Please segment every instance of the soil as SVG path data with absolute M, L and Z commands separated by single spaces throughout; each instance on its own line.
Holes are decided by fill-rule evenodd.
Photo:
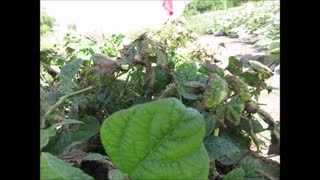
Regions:
M 241 39 L 237 38 L 230 38 L 226 36 L 203 35 L 197 40 L 201 43 L 211 46 L 215 51 L 215 58 L 221 61 L 222 68 L 227 67 L 228 63 L 228 57 L 233 56 L 239 60 L 243 63 L 245 68 L 248 67 L 247 60 L 256 60 L 262 62 L 264 58 L 268 53 L 266 49 L 260 48 L 256 48 L 254 45 L 254 38 Z M 263 90 L 259 98 L 259 103 L 264 104 L 259 107 L 264 110 L 270 114 L 272 118 L 276 121 L 280 121 L 280 90 L 274 90 L 268 94 L 267 90 Z M 274 156 L 267 155 L 268 150 L 270 143 L 270 138 L 268 133 L 264 136 L 258 134 L 259 138 L 264 141 L 265 145 L 261 145 L 260 149 L 262 153 L 261 155 L 266 158 L 274 161 L 280 163 L 280 155 Z M 274 76 L 265 81 L 270 86 L 280 88 L 280 74 L 274 72 Z M 263 122 L 260 123 L 266 128 L 267 124 Z M 254 144 L 251 149 L 255 149 Z

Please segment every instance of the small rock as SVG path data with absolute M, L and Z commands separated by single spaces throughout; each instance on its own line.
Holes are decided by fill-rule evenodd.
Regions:
M 259 52 L 268 50 L 268 48 L 264 47 L 259 47 L 255 49 L 257 50 L 255 51 Z
M 209 34 L 213 34 L 213 30 L 212 29 L 208 29 L 206 33 Z
M 221 29 L 214 35 L 217 36 L 226 36 L 226 34 L 224 30 L 222 29 Z
M 231 38 L 239 38 L 239 35 L 235 33 L 232 33 L 228 36 Z
M 274 72 L 277 72 L 275 73 L 280 74 L 280 65 L 278 65 L 277 67 L 276 65 Z

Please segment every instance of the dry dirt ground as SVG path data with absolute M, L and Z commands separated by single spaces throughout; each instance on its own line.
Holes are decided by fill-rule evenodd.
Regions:
M 216 59 L 221 60 L 223 68 L 227 67 L 228 63 L 228 59 L 230 56 L 234 56 L 245 64 L 245 68 L 248 60 L 257 60 L 261 57 L 267 54 L 267 51 L 263 49 L 258 50 L 258 49 L 254 47 L 252 40 L 248 39 L 228 38 L 230 37 L 224 36 L 205 35 L 200 37 L 198 41 L 204 44 L 208 44 L 210 46 L 214 49 L 216 54 L 215 57 Z M 280 90 L 273 90 L 269 95 L 266 90 L 262 90 L 261 94 L 258 102 L 266 105 L 261 105 L 261 108 L 270 114 L 272 118 L 276 121 L 280 121 Z M 268 158 L 277 162 L 280 162 L 280 156 L 275 156 L 271 157 L 267 155 L 268 147 L 270 143 L 270 138 L 267 133 L 266 138 L 260 135 L 260 137 L 265 143 L 265 145 L 261 147 L 262 155 Z M 276 74 L 266 81 L 267 84 L 274 87 L 280 88 L 280 74 L 274 73 Z M 266 127 L 268 126 L 262 122 L 262 126 Z M 224 47 L 220 45 L 223 43 Z

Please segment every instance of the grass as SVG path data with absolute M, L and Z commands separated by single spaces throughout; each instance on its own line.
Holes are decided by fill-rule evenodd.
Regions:
M 215 32 L 220 31 L 218 30 L 223 29 L 227 32 L 233 30 L 238 31 L 239 27 L 245 30 L 242 31 L 251 31 L 250 33 L 259 29 L 269 26 L 274 23 L 278 23 L 279 19 L 279 1 L 261 1 L 259 2 L 249 2 L 241 6 L 231 8 L 202 14 L 189 17 L 186 19 L 188 20 L 187 27 L 200 35 L 206 34 L 207 30 L 211 29 Z M 269 28 L 277 28 L 277 24 L 275 24 L 274 27 Z

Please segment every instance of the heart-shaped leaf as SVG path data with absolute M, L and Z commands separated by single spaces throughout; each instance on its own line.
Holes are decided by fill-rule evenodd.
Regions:
M 208 175 L 209 163 L 209 158 L 203 143 L 203 139 L 205 135 L 205 122 L 201 114 L 196 110 L 191 108 L 187 108 L 178 100 L 174 98 L 167 98 L 152 102 L 133 106 L 131 108 L 119 111 L 113 114 L 105 120 L 101 128 L 101 137 L 102 143 L 107 153 L 110 157 L 114 165 L 121 171 L 128 174 L 131 179 L 206 179 Z

